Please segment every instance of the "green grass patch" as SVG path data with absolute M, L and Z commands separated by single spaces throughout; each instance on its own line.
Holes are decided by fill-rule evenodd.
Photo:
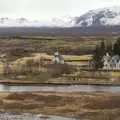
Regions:
M 110 72 L 111 76 L 118 77 L 120 77 L 120 71 L 112 71 L 114 72 Z
M 63 55 L 64 59 L 67 60 L 74 60 L 78 61 L 81 60 L 79 61 L 90 60 L 92 57 L 92 55 L 79 55 L 81 56 L 73 55 Z

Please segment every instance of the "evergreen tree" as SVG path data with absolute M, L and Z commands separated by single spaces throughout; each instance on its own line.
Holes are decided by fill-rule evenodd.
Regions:
M 105 44 L 103 40 L 98 47 L 97 45 L 93 55 L 93 59 L 95 67 L 95 69 L 98 69 L 103 67 L 103 59 L 102 61 L 104 54 L 105 56 L 106 51 L 105 46 Z
M 120 37 L 119 37 L 116 42 L 113 49 L 113 53 L 119 55 L 120 55 Z
M 105 42 L 103 41 L 101 41 L 99 51 L 100 51 L 100 55 L 101 59 L 102 59 L 106 52 Z
M 110 41 L 107 41 L 106 50 L 107 53 L 110 53 L 108 54 L 112 56 L 113 54 L 113 48 L 112 41 L 108 40 Z

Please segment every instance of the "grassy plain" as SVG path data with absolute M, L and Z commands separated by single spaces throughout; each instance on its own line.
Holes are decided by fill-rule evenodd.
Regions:
M 9 39 L 5 38 L 0 38 L 0 48 L 2 53 L 9 53 L 14 51 L 15 50 L 21 50 L 19 49 L 26 50 L 28 52 L 33 53 L 31 52 L 36 53 L 36 52 L 40 53 L 45 53 L 52 54 L 57 50 L 61 52 L 61 54 L 70 55 L 83 55 L 92 53 L 97 44 L 98 44 L 103 40 L 110 42 L 113 41 L 113 44 L 116 39 L 116 36 L 90 36 L 72 37 L 60 37 L 62 36 L 50 37 L 37 36 L 30 38 L 32 37 L 14 38 L 14 37 Z M 26 55 L 25 52 L 23 55 L 27 56 Z M 19 57 L 21 56 L 16 56 Z
M 120 103 L 119 105 L 120 99 L 120 94 L 99 93 L 57 93 L 51 92 L 53 93 L 47 92 L 36 92 L 30 93 L 26 92 L 28 93 L 0 93 L 0 112 L 22 113 L 25 112 L 29 113 L 33 113 L 49 115 L 58 115 L 67 117 L 80 118 L 88 118 L 91 120 L 119 120 L 120 118 Z
M 75 37 L 71 36 L 67 37 L 61 36 L 55 36 L 57 37 L 50 36 L 46 37 L 42 36 L 24 36 L 20 37 L 12 37 L 8 39 L 9 38 L 0 38 L 0 50 L 1 48 L 0 56 L 0 60 L 3 61 L 10 61 L 15 68 L 19 68 L 19 66 L 24 64 L 31 59 L 34 59 L 35 61 L 39 61 L 41 56 L 42 57 L 46 59 L 50 62 L 52 58 L 55 51 L 58 50 L 62 54 L 64 58 L 66 63 L 71 66 L 81 66 L 88 65 L 88 59 L 89 61 L 92 57 L 93 50 L 94 50 L 96 45 L 98 44 L 103 40 L 109 43 L 109 42 L 113 42 L 114 43 L 117 37 L 118 36 L 87 36 Z M 67 84 L 112 84 L 119 85 L 120 83 L 119 78 L 120 80 L 120 72 L 116 72 L 98 71 L 82 71 L 76 70 L 70 74 L 66 75 L 62 75 L 57 78 L 47 78 L 45 77 L 50 77 L 45 75 L 46 74 L 49 75 L 50 72 L 45 73 L 45 74 L 41 74 L 37 75 L 38 74 L 32 75 L 34 74 L 30 73 L 27 75 L 22 74 L 16 77 L 16 76 L 9 77 L 5 76 L 1 78 L 0 82 L 7 83 L 46 83 Z M 0 74 L 2 75 L 4 72 L 4 64 L 0 63 Z M 45 68 L 41 68 L 42 71 Z

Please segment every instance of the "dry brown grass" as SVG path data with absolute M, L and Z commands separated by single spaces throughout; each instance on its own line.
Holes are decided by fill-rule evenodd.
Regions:
M 94 119 L 101 120 L 114 120 L 118 118 L 120 114 L 120 94 L 99 93 L 58 93 L 38 92 L 30 93 L 26 92 L 28 93 L 11 93 L 3 97 L 2 101 L 4 101 L 4 104 L 0 105 L 1 109 L 3 109 L 6 111 L 24 112 L 41 113 L 55 115 L 60 115 L 68 117 L 83 117 L 90 118 L 90 120 L 96 120 Z

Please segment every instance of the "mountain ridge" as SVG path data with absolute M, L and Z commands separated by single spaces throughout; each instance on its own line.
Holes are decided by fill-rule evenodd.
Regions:
M 84 14 L 78 17 L 75 17 L 74 19 L 75 25 L 82 27 L 97 26 L 109 26 L 120 25 L 120 6 L 115 6 L 111 7 L 106 7 L 93 10 L 91 10 Z
M 120 25 L 120 6 L 114 6 L 112 7 L 106 7 L 93 10 L 90 10 L 86 13 L 82 15 L 73 17 L 69 16 L 65 16 L 61 18 L 54 18 L 50 21 L 36 20 L 31 20 L 33 21 L 26 19 L 28 18 L 16 18 L 16 19 L 5 17 L 0 18 L 0 27 L 82 27 L 101 26 L 113 26 Z

